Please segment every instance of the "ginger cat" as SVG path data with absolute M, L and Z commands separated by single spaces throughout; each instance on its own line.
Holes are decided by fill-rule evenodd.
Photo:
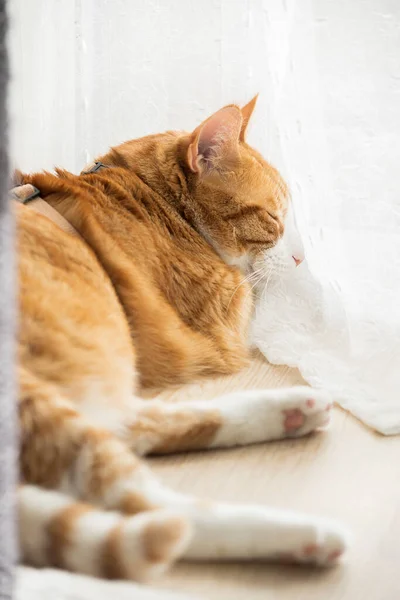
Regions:
M 158 481 L 140 457 L 144 455 L 241 445 L 306 434 L 326 424 L 331 404 L 325 393 L 305 387 L 237 393 L 211 400 L 169 404 L 158 400 L 141 400 L 136 394 L 141 386 L 161 386 L 192 381 L 199 377 L 233 373 L 246 365 L 249 358 L 248 331 L 254 302 L 246 276 L 257 274 L 267 278 L 271 265 L 280 262 L 295 267 L 298 259 L 290 253 L 283 236 L 289 192 L 279 173 L 245 142 L 245 131 L 257 98 L 241 109 L 233 104 L 220 109 L 191 133 L 169 132 L 126 142 L 100 158 L 105 168 L 77 176 L 65 171 L 24 176 L 24 181 L 36 186 L 45 200 L 71 223 L 80 236 L 67 234 L 52 221 L 23 206 L 18 208 L 20 299 L 19 366 L 20 390 L 19 409 L 21 433 L 19 507 L 21 553 L 24 560 L 38 566 L 51 565 L 103 577 L 143 580 L 161 574 L 175 559 L 290 559 L 301 563 L 332 564 L 346 547 L 346 533 L 334 522 L 253 505 L 237 506 L 205 502 L 168 489 Z

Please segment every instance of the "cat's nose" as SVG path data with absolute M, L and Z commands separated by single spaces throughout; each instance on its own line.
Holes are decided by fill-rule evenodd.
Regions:
M 303 258 L 299 258 L 295 256 L 292 256 L 293 259 L 296 265 L 296 267 L 298 266 L 303 262 Z

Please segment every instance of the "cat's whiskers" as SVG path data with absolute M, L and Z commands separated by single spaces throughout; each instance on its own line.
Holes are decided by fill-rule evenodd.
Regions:
M 250 282 L 251 284 L 250 280 L 254 278 L 257 274 L 259 276 L 258 277 L 248 291 L 245 297 L 246 300 L 251 293 L 252 293 L 254 288 L 262 281 L 263 277 L 263 273 L 264 269 L 261 268 L 256 271 L 252 273 L 244 280 L 243 280 L 242 284 L 246 281 Z M 243 313 L 243 310 L 240 310 L 238 314 L 241 318 L 246 318 L 247 315 Z M 236 289 L 235 292 L 237 291 Z
M 251 287 L 249 291 L 249 293 L 252 293 L 254 288 L 263 280 L 264 276 L 264 272 L 262 272 L 258 278 L 256 280 Z
M 264 299 L 265 296 L 267 291 L 268 286 L 272 276 L 276 270 L 275 268 L 272 268 L 270 271 L 265 283 L 265 284 L 261 293 L 261 299 Z
M 233 298 L 236 293 L 240 287 L 246 283 L 251 283 L 253 279 L 263 271 L 263 269 L 259 268 L 244 277 L 236 287 L 233 292 L 230 299 L 226 310 L 228 311 Z M 251 290 L 253 289 L 252 287 Z

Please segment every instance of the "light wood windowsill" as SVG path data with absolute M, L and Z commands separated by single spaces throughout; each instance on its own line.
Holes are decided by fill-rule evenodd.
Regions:
M 386 438 L 372 432 L 340 409 L 334 409 L 333 424 L 327 432 L 301 439 L 270 443 L 249 447 L 178 455 L 150 460 L 152 467 L 163 480 L 176 489 L 223 501 L 261 503 L 340 519 L 354 534 L 353 544 L 341 565 L 329 570 L 256 564 L 179 564 L 159 583 L 158 587 L 185 591 L 208 600 L 276 600 L 396 600 L 400 595 L 400 437 Z M 303 383 L 297 370 L 272 366 L 256 355 L 250 368 L 236 376 L 214 380 L 163 393 L 164 398 L 207 398 L 232 390 L 282 386 Z

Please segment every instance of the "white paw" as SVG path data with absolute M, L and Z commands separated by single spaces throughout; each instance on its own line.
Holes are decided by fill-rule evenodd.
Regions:
M 273 559 L 282 563 L 296 563 L 323 566 L 333 566 L 340 558 L 348 547 L 350 537 L 347 531 L 340 525 L 334 522 L 324 521 L 316 521 L 314 523 L 300 527 L 296 526 L 287 540 L 285 546 L 287 546 L 284 551 L 277 552 Z
M 305 435 L 318 429 L 327 427 L 330 421 L 330 413 L 332 406 L 332 400 L 329 394 L 324 391 L 303 386 L 289 389 L 277 400 L 276 409 L 279 410 L 279 415 L 281 430 L 281 437 L 296 437 Z

